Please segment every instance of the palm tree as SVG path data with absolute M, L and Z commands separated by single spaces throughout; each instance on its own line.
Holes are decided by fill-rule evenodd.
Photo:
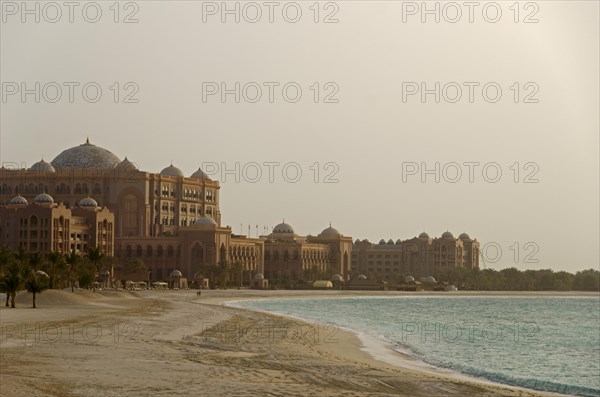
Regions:
M 104 264 L 106 258 L 105 254 L 101 251 L 100 247 L 95 247 L 97 248 L 92 248 L 88 251 L 87 258 L 91 266 L 93 275 L 92 279 L 93 291 L 95 293 L 95 275 L 101 271 Z
M 36 294 L 40 293 L 48 287 L 47 283 L 48 281 L 48 275 L 41 271 L 37 271 L 31 270 L 29 275 L 25 281 L 25 287 L 28 292 L 33 294 L 33 308 L 36 308 Z
M 8 247 L 2 246 L 0 249 L 0 292 L 6 293 L 6 305 L 8 308 L 9 304 L 10 294 L 7 286 L 4 279 L 8 268 L 14 259 L 13 258 L 13 253 Z
M 71 291 L 74 292 L 74 284 L 77 279 L 77 277 L 79 270 L 79 266 L 82 261 L 82 257 L 73 249 L 65 258 L 66 265 L 67 269 L 67 278 L 69 282 L 71 287 Z
M 220 284 L 221 288 L 225 288 L 226 284 L 226 280 L 228 276 L 230 268 L 229 263 L 225 260 L 218 263 L 216 268 L 217 272 L 216 272 L 219 276 Z
M 64 264 L 65 258 L 62 252 L 56 251 L 52 251 L 47 254 L 47 258 L 50 263 L 51 267 L 50 271 L 51 275 L 49 282 L 50 283 L 49 288 L 56 288 L 56 276 L 58 271 Z
M 217 272 L 217 266 L 212 264 L 206 263 L 204 263 L 200 265 L 200 271 L 204 277 L 209 279 L 210 286 L 209 287 L 211 288 L 216 287 L 215 280 L 215 275 Z
M 126 263 L 124 267 L 124 273 L 130 277 L 128 278 L 135 278 L 138 282 L 140 277 L 140 273 L 144 274 L 148 270 L 146 265 L 142 259 L 138 258 L 134 258 Z M 132 276 L 135 275 L 135 277 Z
M 10 296 L 11 307 L 15 309 L 15 302 L 16 294 L 21 285 L 22 279 L 20 270 L 16 262 L 11 262 L 7 268 L 5 273 L 0 282 L 1 289 L 7 293 L 6 307 L 8 304 L 9 298 Z
M 243 273 L 244 269 L 243 265 L 240 261 L 236 261 L 232 266 L 233 270 L 235 273 L 240 275 L 240 288 L 244 287 L 243 286 Z
M 5 246 L 1 246 L 0 249 L 0 275 L 3 275 L 5 270 L 8 266 L 10 262 L 13 258 L 13 254 L 12 250 Z

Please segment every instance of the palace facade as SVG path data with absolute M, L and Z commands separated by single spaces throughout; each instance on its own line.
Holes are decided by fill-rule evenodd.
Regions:
M 440 238 L 432 238 L 426 233 L 422 233 L 417 237 L 403 241 L 399 240 L 381 240 L 378 244 L 372 243 L 367 240 L 356 240 L 352 249 L 352 262 L 355 270 L 359 273 L 382 279 L 388 279 L 400 275 L 425 276 L 436 275 L 447 268 L 462 268 L 473 269 L 479 267 L 479 242 L 465 233 L 456 238 L 449 232 L 444 232 Z
M 265 276 L 271 279 L 284 280 L 305 280 L 328 279 L 337 274 L 348 280 L 351 274 L 352 237 L 343 236 L 337 229 L 330 226 L 316 236 L 301 236 L 295 233 L 293 227 L 284 222 L 274 227 L 273 232 L 265 238 L 265 249 L 264 253 L 265 267 Z
M 0 232 L 2 236 L 0 243 L 16 247 L 23 244 L 31 251 L 57 251 L 67 252 L 73 249 L 83 251 L 98 244 L 120 264 L 136 259 L 142 260 L 150 270 L 148 280 L 167 280 L 174 271 L 180 271 L 182 276 L 190 280 L 200 278 L 202 265 L 226 262 L 241 265 L 246 283 L 262 278 L 265 271 L 268 276 L 301 280 L 316 272 L 338 274 L 348 279 L 352 270 L 351 259 L 352 240 L 330 227 L 317 236 L 298 237 L 289 225 L 283 223 L 275 227 L 270 235 L 256 238 L 233 234 L 230 226 L 221 226 L 220 197 L 220 183 L 212 180 L 200 169 L 188 176 L 172 163 L 158 173 L 143 171 L 127 158 L 121 160 L 111 152 L 87 141 L 83 144 L 65 150 L 49 163 L 42 160 L 27 168 L 5 164 L 0 169 Z M 21 219 L 26 219 L 30 228 L 32 216 L 48 222 L 54 227 L 56 218 L 62 226 L 55 236 L 49 228 L 48 240 L 41 240 L 22 227 Z M 104 223 L 81 220 L 87 215 L 101 217 L 111 227 L 106 229 L 107 242 L 89 242 L 105 232 Z M 78 243 L 85 236 L 87 243 Z M 82 225 L 79 230 L 73 225 Z
M 65 150 L 49 163 L 42 159 L 28 168 L 6 164 L 0 169 L 0 244 L 17 249 L 22 246 L 31 251 L 85 252 L 90 248 L 100 247 L 104 253 L 115 258 L 117 271 L 123 264 L 135 260 L 142 260 L 150 271 L 145 279 L 166 280 L 175 272 L 189 280 L 202 278 L 203 265 L 215 265 L 225 261 L 239 269 L 246 286 L 263 279 L 295 281 L 337 276 L 344 280 L 364 274 L 371 278 L 387 279 L 404 275 L 429 276 L 451 267 L 473 269 L 479 267 L 479 242 L 463 233 L 457 239 L 448 231 L 438 238 L 431 238 L 425 233 L 408 240 L 380 241 L 378 245 L 365 240 L 353 240 L 330 225 L 317 235 L 299 236 L 286 221 L 275 226 L 270 234 L 254 238 L 232 233 L 231 227 L 221 225 L 220 183 L 212 180 L 200 169 L 187 176 L 172 163 L 158 173 L 143 171 L 127 158 L 121 160 L 110 151 L 87 142 Z

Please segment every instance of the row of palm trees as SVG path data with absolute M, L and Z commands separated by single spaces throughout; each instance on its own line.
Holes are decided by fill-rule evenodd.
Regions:
M 73 292 L 76 285 L 84 286 L 91 285 L 95 289 L 95 275 L 112 265 L 112 258 L 107 256 L 98 248 L 93 248 L 82 254 L 73 250 L 66 254 L 59 252 L 27 252 L 22 246 L 16 252 L 6 247 L 0 247 L 0 292 L 6 293 L 6 306 L 15 307 L 15 300 L 17 292 L 24 289 L 33 294 L 33 307 L 36 307 L 35 301 L 36 295 L 47 289 L 58 289 L 70 287 Z
M 238 280 L 239 275 L 239 286 L 242 287 L 243 283 L 244 273 L 248 272 L 244 267 L 242 263 L 237 261 L 233 263 L 226 261 L 222 261 L 215 264 L 204 263 L 199 266 L 199 273 L 210 280 L 210 285 L 220 288 L 225 288 L 227 284 L 227 281 L 231 279 Z

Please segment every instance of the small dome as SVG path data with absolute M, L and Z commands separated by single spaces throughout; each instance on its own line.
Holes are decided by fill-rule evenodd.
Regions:
M 339 282 L 343 281 L 343 277 L 342 276 L 338 274 L 334 274 L 331 278 L 331 281 L 338 282 Z
M 172 165 L 171 163 L 171 165 L 163 169 L 160 173 L 161 175 L 168 176 L 184 176 L 183 172 L 178 168 Z
M 49 278 L 49 275 L 45 272 L 41 270 L 37 270 L 35 273 L 36 275 L 41 276 L 47 278 Z
M 117 164 L 116 168 L 121 171 L 132 170 L 138 170 L 138 167 L 133 162 L 129 161 L 127 157 L 126 156 L 124 160 Z
M 210 180 L 210 179 L 206 173 L 199 167 L 198 170 L 191 175 L 191 178 L 194 178 L 202 180 L 206 179 Z
M 40 172 L 56 172 L 55 168 L 49 163 L 43 160 L 43 159 L 38 162 L 33 164 L 30 168 L 30 170 Z
M 401 245 L 402 243 L 403 242 L 399 239 L 397 239 L 395 243 L 397 245 Z
M 28 205 L 28 201 L 23 197 L 20 195 L 18 195 L 14 197 L 9 201 L 10 206 L 11 205 Z
M 192 223 L 195 225 L 216 225 L 216 222 L 211 218 L 206 216 L 202 216 Z
M 470 238 L 468 234 L 464 233 L 463 233 L 459 235 L 459 238 L 462 240 L 470 240 Z
M 98 207 L 98 203 L 94 199 L 90 197 L 86 197 L 79 201 L 79 206 L 82 207 L 90 207 L 94 208 Z
M 385 245 L 386 243 L 384 239 L 381 239 L 378 244 L 381 245 Z
M 389 245 L 394 245 L 394 243 L 392 239 L 389 239 L 387 243 Z
M 54 201 L 52 197 L 49 194 L 45 193 L 41 193 L 35 197 L 33 201 L 36 203 L 53 203 Z
M 180 271 L 176 269 L 174 270 L 170 273 L 171 278 L 172 277 L 181 277 L 182 275 L 181 271 Z
M 429 238 L 429 235 L 427 233 L 423 232 L 419 235 L 419 238 Z
M 435 283 L 436 281 L 434 277 L 433 276 L 430 276 L 426 277 L 424 281 L 428 283 Z
M 414 277 L 410 276 L 406 276 L 404 279 L 404 280 L 406 283 L 413 282 L 415 281 Z
M 338 236 L 342 234 L 337 230 L 337 229 L 330 226 L 322 231 L 321 234 L 324 235 L 336 235 Z
M 259 273 L 256 273 L 254 277 L 255 280 L 263 280 L 264 278 L 263 274 Z
M 357 278 L 359 280 L 366 280 L 367 278 L 364 274 L 360 274 Z
M 274 227 L 273 232 L 274 233 L 294 233 L 294 230 L 291 225 L 288 224 L 284 222 L 282 222 Z
M 454 238 L 453 234 L 451 232 L 447 231 L 442 234 L 442 238 Z

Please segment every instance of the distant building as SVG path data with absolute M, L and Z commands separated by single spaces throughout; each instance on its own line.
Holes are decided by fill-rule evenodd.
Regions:
M 284 222 L 274 227 L 271 234 L 264 237 L 265 251 L 264 259 L 265 265 L 265 275 L 268 279 L 287 280 L 297 280 L 314 281 L 325 275 L 329 277 L 335 274 L 340 274 L 345 280 L 349 278 L 352 267 L 351 253 L 352 249 L 352 238 L 343 235 L 336 229 L 331 226 L 325 229 L 317 236 L 299 236 L 289 224 Z
M 446 232 L 439 238 L 430 238 L 426 233 L 422 233 L 417 237 L 404 241 L 382 240 L 377 244 L 372 243 L 367 240 L 358 240 L 353 244 L 352 257 L 353 268 L 355 272 L 377 277 L 383 279 L 387 279 L 404 275 L 422 276 L 435 275 L 442 270 L 450 268 L 466 268 L 471 269 L 479 267 L 479 242 L 475 239 L 471 239 L 465 232 L 455 239 L 451 232 Z

